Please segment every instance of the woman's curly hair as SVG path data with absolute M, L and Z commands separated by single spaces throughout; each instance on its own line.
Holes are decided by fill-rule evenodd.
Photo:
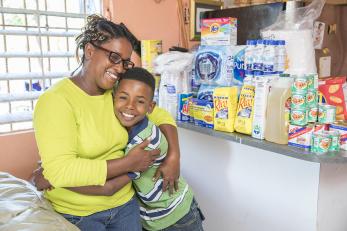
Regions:
M 94 14 L 87 17 L 87 21 L 86 26 L 82 28 L 82 32 L 75 38 L 77 45 L 75 53 L 79 65 L 73 73 L 82 65 L 83 65 L 85 57 L 84 54 L 85 45 L 90 42 L 95 42 L 98 46 L 112 39 L 122 38 L 126 38 L 131 44 L 134 50 L 137 54 L 141 55 L 140 41 L 133 35 L 123 23 L 117 24 L 109 20 L 102 16 Z M 80 60 L 79 53 L 80 48 L 83 52 L 82 58 Z
M 105 43 L 111 39 L 124 37 L 128 39 L 128 38 L 122 26 L 118 25 L 107 19 L 99 15 L 94 14 L 87 17 L 87 21 L 86 25 L 82 29 L 82 33 L 77 36 L 75 40 L 76 40 L 77 45 L 76 49 L 76 53 L 77 61 L 83 63 L 84 59 L 84 53 L 81 60 L 78 53 L 80 48 L 84 51 L 85 45 L 90 42 L 94 42 L 98 45 Z

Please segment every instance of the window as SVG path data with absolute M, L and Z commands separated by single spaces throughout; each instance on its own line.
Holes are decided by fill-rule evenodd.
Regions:
M 72 71 L 77 67 L 77 63 L 74 57 L 76 47 L 74 37 L 81 32 L 81 29 L 85 23 L 86 16 L 93 13 L 101 14 L 101 0 L 0 0 L 0 133 L 5 133 L 13 131 L 32 129 L 32 113 L 38 97 L 48 88 L 63 77 L 69 76 Z

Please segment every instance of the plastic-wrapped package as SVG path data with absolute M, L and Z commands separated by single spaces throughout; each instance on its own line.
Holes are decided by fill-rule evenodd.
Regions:
M 177 114 L 177 94 L 182 93 L 188 93 L 190 90 L 190 71 L 192 67 L 192 62 L 194 54 L 190 53 L 186 53 L 175 51 L 171 51 L 158 56 L 153 62 L 154 68 L 155 73 L 161 74 L 161 78 L 159 88 L 159 107 L 166 109 L 175 119 Z
M 315 53 L 312 36 L 313 30 L 313 21 L 318 18 L 321 13 L 325 0 L 314 0 L 312 3 L 304 7 L 296 8 L 281 12 L 275 23 L 261 31 L 261 36 L 265 39 L 285 40 L 286 44 L 287 57 L 288 61 L 288 66 L 285 71 L 287 73 L 295 75 L 295 74 L 316 73 L 317 71 L 315 60 Z
M 200 84 L 206 84 L 222 86 L 233 86 L 235 85 L 242 86 L 244 75 L 244 53 L 246 46 L 200 46 L 195 55 L 193 63 L 193 77 L 196 82 Z

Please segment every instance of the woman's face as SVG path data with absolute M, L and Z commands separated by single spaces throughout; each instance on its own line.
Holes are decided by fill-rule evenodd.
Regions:
M 112 88 L 119 78 L 119 74 L 124 72 L 125 70 L 123 67 L 123 62 L 116 64 L 109 59 L 110 53 L 109 51 L 115 52 L 120 55 L 122 60 L 129 60 L 132 52 L 132 47 L 129 41 L 125 38 L 116 38 L 118 39 L 113 39 L 105 43 L 95 46 L 88 44 L 87 53 L 91 48 L 90 58 L 90 62 L 86 65 L 90 74 L 91 78 L 94 78 L 96 86 L 101 92 Z

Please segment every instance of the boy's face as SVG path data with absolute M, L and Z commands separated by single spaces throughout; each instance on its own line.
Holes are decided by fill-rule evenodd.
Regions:
M 142 82 L 135 80 L 125 79 L 120 82 L 118 86 L 115 94 L 114 107 L 116 116 L 119 120 L 122 125 L 127 128 L 131 128 L 145 117 L 147 113 L 151 113 L 155 105 L 152 99 L 153 95 L 151 88 L 146 84 Z

